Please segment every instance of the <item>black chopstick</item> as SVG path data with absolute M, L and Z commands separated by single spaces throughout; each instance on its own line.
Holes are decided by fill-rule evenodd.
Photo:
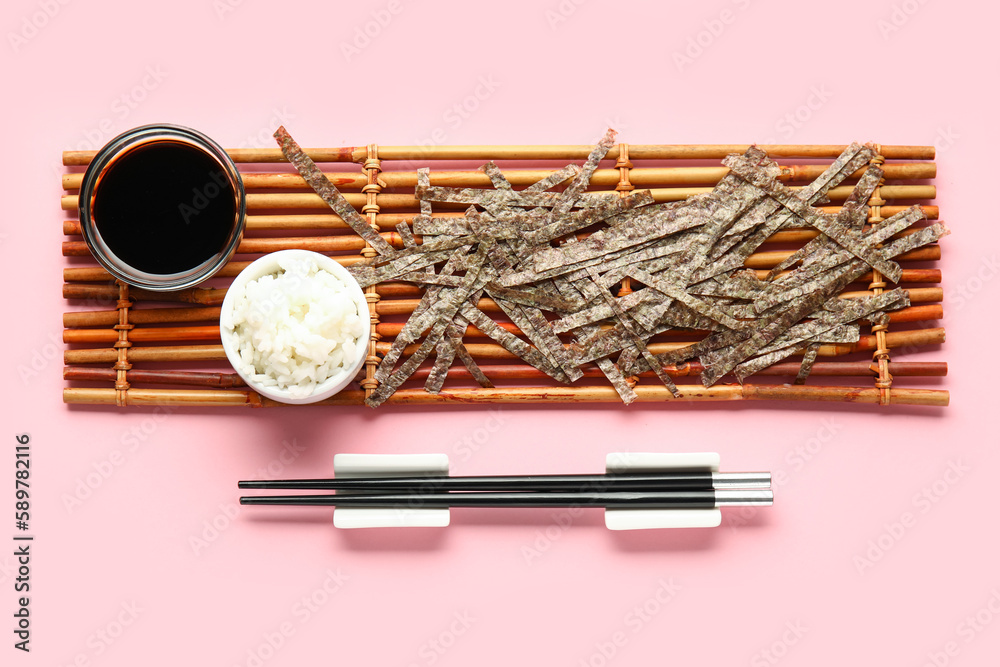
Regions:
M 240 497 L 240 504 L 248 505 L 366 507 L 429 508 L 462 507 L 550 507 L 585 506 L 635 508 L 706 509 L 729 506 L 771 505 L 774 493 L 768 489 L 722 489 L 717 490 L 631 491 L 541 492 L 452 492 L 409 494 L 343 494 Z
M 238 485 L 241 489 L 334 490 L 365 492 L 373 491 L 380 492 L 390 491 L 413 494 L 453 491 L 532 491 L 543 492 L 566 491 L 637 491 L 710 490 L 728 488 L 770 488 L 771 473 L 718 473 L 706 471 L 676 471 L 657 473 L 539 475 L 479 476 L 450 477 L 443 476 L 305 479 L 240 481 Z

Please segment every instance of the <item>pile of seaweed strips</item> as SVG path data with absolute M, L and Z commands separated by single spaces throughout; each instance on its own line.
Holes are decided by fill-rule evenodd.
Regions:
M 332 209 L 376 250 L 377 256 L 348 269 L 363 287 L 390 280 L 412 282 L 426 287 L 422 298 L 376 370 L 377 388 L 366 401 L 372 408 L 382 403 L 434 353 L 435 361 L 424 388 L 439 393 L 456 355 L 483 387 L 493 386 L 461 342 L 470 323 L 514 355 L 560 382 L 571 383 L 582 377 L 581 364 L 595 362 L 627 405 L 637 397 L 625 377 L 651 369 L 676 397 L 681 393 L 662 367 L 698 357 L 703 367 L 701 379 L 706 388 L 731 372 L 739 381 L 801 350 L 806 350 L 796 382 L 805 381 L 820 344 L 858 342 L 861 321 L 884 322 L 889 311 L 910 305 L 902 288 L 863 298 L 838 299 L 845 287 L 873 269 L 897 283 L 902 271 L 892 258 L 938 240 L 949 231 L 937 223 L 897 236 L 925 217 L 916 205 L 867 230 L 868 201 L 883 176 L 872 148 L 852 143 L 817 179 L 795 191 L 779 181 L 780 168 L 757 146 L 722 160 L 729 172 L 710 193 L 658 205 L 647 189 L 621 199 L 615 192 L 586 192 L 591 176 L 614 143 L 615 131 L 609 130 L 582 166 L 570 165 L 521 190 L 515 190 L 492 161 L 482 166 L 494 189 L 431 187 L 429 170 L 420 168 L 415 193 L 422 212 L 396 227 L 407 247 L 397 251 L 374 231 L 281 127 L 275 135 L 286 157 Z M 785 228 L 813 228 L 820 234 L 777 266 L 762 280 L 743 264 L 771 235 Z M 650 338 L 670 330 L 703 331 L 705 337 L 693 344 L 657 356 L 648 349 Z M 868 166 L 839 212 L 829 215 L 815 206 L 826 202 L 827 192 L 864 166 Z M 490 296 L 525 337 L 509 332 L 476 306 L 482 297 Z M 432 202 L 467 204 L 463 217 L 433 218 Z M 626 277 L 643 286 L 621 297 L 609 291 Z M 405 348 L 424 337 L 420 346 L 400 364 Z M 558 334 L 572 334 L 572 344 L 565 345 Z M 579 240 L 578 231 L 600 228 Z

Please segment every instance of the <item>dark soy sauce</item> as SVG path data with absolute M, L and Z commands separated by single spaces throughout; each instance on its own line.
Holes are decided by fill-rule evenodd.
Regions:
M 93 201 L 93 217 L 99 234 L 108 247 L 117 257 L 137 270 L 153 274 L 173 274 L 193 269 L 222 251 L 235 225 L 237 206 L 235 190 L 219 163 L 200 149 L 181 142 L 161 141 L 141 145 L 117 157 L 106 169 L 97 183 Z

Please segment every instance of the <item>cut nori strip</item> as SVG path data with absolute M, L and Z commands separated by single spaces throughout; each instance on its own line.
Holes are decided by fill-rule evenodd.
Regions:
M 456 348 L 457 355 L 480 386 L 484 388 L 494 388 L 494 385 L 484 373 L 472 357 L 463 343 L 460 342 Z
M 799 385 L 805 384 L 807 378 L 817 357 L 819 344 L 813 343 L 808 346 L 804 355 L 799 371 L 795 377 L 794 384 Z
M 344 197 L 333 184 L 291 137 L 282 125 L 276 131 L 274 135 L 285 157 L 320 197 L 360 236 L 380 254 L 390 254 L 396 252 L 368 223 Z

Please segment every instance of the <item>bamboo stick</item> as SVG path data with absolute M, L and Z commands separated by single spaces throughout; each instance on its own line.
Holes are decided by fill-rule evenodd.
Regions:
M 819 377 L 876 377 L 878 373 L 872 371 L 870 361 L 854 361 L 817 362 L 812 365 L 811 375 Z M 544 372 L 525 364 L 503 364 L 485 365 L 479 367 L 490 380 L 544 380 L 549 377 Z M 944 362 L 890 362 L 890 370 L 895 377 L 947 377 L 948 364 Z M 801 367 L 800 362 L 782 362 L 758 371 L 754 376 L 796 376 Z M 667 366 L 663 370 L 672 377 L 696 377 L 703 371 L 703 367 L 698 361 L 692 361 L 679 367 Z M 465 366 L 458 365 L 449 369 L 448 378 L 454 380 L 475 380 Z M 595 365 L 587 363 L 582 368 L 585 378 L 605 378 L 603 371 Z M 424 366 L 415 371 L 410 381 L 415 382 L 425 381 L 432 368 Z M 114 381 L 114 371 L 110 369 L 101 369 L 108 381 Z M 642 378 L 655 378 L 653 371 L 646 371 L 636 376 Z
M 340 235 L 336 236 L 294 237 L 290 244 L 288 238 L 243 238 L 236 252 L 240 254 L 263 254 L 293 247 L 299 249 L 328 253 L 350 251 L 359 251 L 365 247 L 365 241 L 359 235 Z M 379 234 L 395 248 L 400 249 L 404 247 L 402 240 L 396 232 L 387 232 Z
M 311 192 L 296 193 L 247 193 L 246 198 L 247 211 L 262 210 L 313 209 L 325 209 L 330 208 L 317 193 Z M 896 200 L 927 200 L 936 198 L 936 187 L 932 185 L 888 185 L 881 187 L 882 198 Z M 696 195 L 709 193 L 713 189 L 708 187 L 679 187 L 675 188 L 652 188 L 650 192 L 655 202 L 669 202 L 683 200 Z M 413 194 L 380 193 L 378 200 L 381 209 L 412 209 L 419 207 L 419 202 Z M 827 196 L 832 201 L 844 201 L 853 191 L 853 186 L 839 186 L 829 190 Z M 366 203 L 366 194 L 347 192 L 342 195 L 351 205 L 360 210 Z M 64 195 L 61 200 L 62 210 L 77 210 L 79 206 L 79 195 Z M 434 205 L 438 208 L 465 209 L 467 205 L 442 203 Z M 793 191 L 803 186 L 790 186 Z
M 128 355 L 131 362 L 215 361 L 226 360 L 222 345 L 183 345 L 179 346 L 157 346 L 149 347 L 137 346 L 130 348 Z M 910 331 L 890 332 L 887 336 L 887 343 L 890 348 L 939 344 L 945 341 L 944 329 L 933 328 Z M 73 349 L 64 351 L 64 363 L 69 364 L 111 363 L 117 360 L 117 350 L 110 348 L 94 349 Z M 874 336 L 864 336 L 855 344 L 820 345 L 819 355 L 824 357 L 837 356 L 876 349 Z M 500 345 L 471 343 L 466 346 L 472 356 L 478 359 L 518 359 Z M 654 355 L 692 345 L 694 341 L 652 343 L 647 347 Z M 390 343 L 378 342 L 377 351 L 383 355 L 389 350 Z M 410 355 L 418 348 L 418 344 L 406 347 L 405 355 Z
M 294 248 L 328 253 L 360 250 L 365 247 L 365 241 L 358 235 L 339 235 L 308 237 L 250 238 L 244 237 L 237 248 L 236 254 L 265 254 L 284 249 Z M 91 254 L 85 242 L 79 241 L 64 241 L 62 247 L 64 256 L 87 256 Z M 404 248 L 404 243 L 397 232 L 385 232 L 380 235 L 395 248 Z
M 221 289 L 196 287 L 168 292 L 154 292 L 137 288 L 130 289 L 130 295 L 137 300 L 157 302 L 179 302 L 213 306 L 221 304 L 228 289 Z M 93 285 L 69 283 L 63 283 L 63 297 L 67 299 L 91 299 L 111 301 L 117 300 L 119 291 L 117 285 Z
M 262 230 L 350 230 L 349 226 L 337 215 L 331 212 L 318 214 L 288 215 L 281 214 L 247 215 L 246 220 L 246 229 L 251 231 Z M 390 213 L 380 214 L 379 218 L 383 228 L 388 229 L 403 221 L 410 221 L 417 215 L 416 211 L 408 213 Z M 64 235 L 81 235 L 80 220 L 63 220 Z M 452 218 L 465 216 L 465 212 L 453 211 L 435 213 L 433 218 Z M 890 207 L 883 207 L 884 211 Z M 354 234 L 353 229 L 349 233 Z
M 379 302 L 376 306 L 376 312 L 380 315 L 410 315 L 420 301 L 416 299 L 392 299 Z M 482 298 L 477 305 L 478 309 L 486 313 L 495 313 L 502 312 L 500 308 L 491 298 Z M 942 293 L 934 288 L 928 292 L 917 292 L 917 299 L 941 297 Z M 851 292 L 846 298 L 857 298 L 865 296 L 871 296 L 871 292 Z
M 889 317 L 891 323 L 901 323 L 928 322 L 943 319 L 943 307 L 939 305 L 928 305 L 924 306 L 914 306 L 890 312 Z M 393 338 L 399 334 L 405 324 L 401 322 L 381 322 L 376 326 L 376 331 L 384 340 Z M 707 334 L 708 332 L 700 330 L 677 330 L 654 336 L 651 340 L 656 341 L 665 337 L 695 334 Z M 469 326 L 465 333 L 465 338 L 483 338 L 487 336 L 473 326 Z M 117 338 L 117 333 L 113 330 L 104 330 L 104 334 L 96 342 L 114 342 Z M 497 325 L 516 335 L 523 333 L 519 328 L 508 322 L 496 322 Z M 73 342 L 87 342 L 82 338 Z M 863 296 L 869 296 L 872 294 L 867 292 Z M 201 340 L 196 337 L 191 340 Z M 71 342 L 66 340 L 64 335 L 64 342 Z M 92 331 L 84 329 L 79 331 Z
M 764 243 L 796 243 L 803 244 L 819 236 L 820 232 L 814 229 L 794 228 L 777 232 L 767 239 Z M 920 227 L 914 226 L 890 237 L 891 241 L 911 235 L 919 231 Z
M 381 146 L 377 148 L 382 161 L 401 160 L 584 160 L 593 149 L 593 145 L 519 145 Z M 628 144 L 630 160 L 710 159 L 719 160 L 732 153 L 743 153 L 751 146 L 746 144 L 690 145 L 660 145 Z M 758 145 L 773 158 L 836 158 L 846 149 L 847 145 Z M 362 147 L 310 148 L 303 150 L 316 162 L 362 162 L 367 156 L 367 145 Z M 239 163 L 274 163 L 287 161 L 278 148 L 246 148 L 242 149 L 226 149 L 233 161 Z M 932 160 L 936 157 L 934 146 L 911 146 L 881 145 L 881 155 L 887 159 Z M 97 151 L 63 151 L 63 164 L 67 166 L 87 166 Z M 620 148 L 614 145 L 605 156 L 607 160 L 617 159 Z
M 327 254 L 361 250 L 364 246 L 364 240 L 357 236 L 340 235 L 342 236 L 305 237 L 244 238 L 237 249 L 236 254 L 265 254 L 286 249 L 303 249 Z M 751 255 L 744 265 L 750 268 L 771 268 L 781 260 L 772 259 L 779 254 L 790 255 L 792 251 L 761 251 Z M 62 246 L 62 255 L 84 257 L 92 254 L 84 241 L 63 241 Z M 921 254 L 933 254 L 938 245 L 930 245 L 900 256 L 900 260 L 926 261 L 930 259 L 940 259 L 940 255 L 932 257 Z M 364 261 L 363 256 L 334 256 L 341 265 L 348 266 Z M 402 242 L 396 232 L 380 234 L 395 247 L 402 247 Z M 584 238 L 588 235 L 580 235 Z
M 724 166 L 705 167 L 658 167 L 654 168 L 634 167 L 629 172 L 629 181 L 639 188 L 665 185 L 714 186 L 730 171 Z M 309 189 L 308 185 L 299 174 L 290 172 L 270 173 L 245 171 L 241 174 L 245 189 Z M 435 186 L 489 188 L 493 184 L 484 172 L 478 170 L 437 170 L 430 173 L 430 183 Z M 921 180 L 936 178 L 936 164 L 932 162 L 884 164 L 884 178 L 899 180 Z M 786 182 L 812 181 L 826 169 L 826 165 L 782 165 L 779 178 Z M 504 169 L 504 175 L 513 186 L 527 186 L 554 174 L 555 169 Z M 367 184 L 367 177 L 361 172 L 328 171 L 324 174 L 339 189 L 360 189 Z M 390 188 L 414 188 L 417 182 L 416 171 L 382 171 L 379 178 Z M 620 171 L 616 169 L 597 169 L 590 179 L 591 186 L 614 187 L 620 181 Z M 62 176 L 62 185 L 64 190 L 78 190 L 82 184 L 84 173 L 67 173 Z M 851 179 L 861 178 L 867 166 L 852 174 Z
M 934 288 L 909 288 L 906 290 L 912 303 L 928 303 L 939 302 L 943 300 L 944 293 L 942 288 L 936 287 Z M 868 290 L 859 290 L 840 293 L 839 298 L 864 298 L 872 295 L 872 292 Z M 893 311 L 897 313 L 902 311 Z
M 296 230 L 325 229 L 348 230 L 349 226 L 337 215 L 331 212 L 315 214 L 277 214 L 247 215 L 246 228 L 251 231 L 262 230 Z M 386 213 L 379 214 L 380 225 L 387 229 L 405 221 L 410 222 L 418 213 L 414 212 L 398 213 Z M 63 220 L 64 235 L 81 235 L 79 220 Z M 937 220 L 939 215 L 939 207 L 922 205 L 921 209 L 929 220 Z M 903 206 L 884 206 L 880 208 L 884 217 L 890 217 L 908 208 Z M 464 211 L 442 211 L 434 214 L 433 218 L 452 218 L 464 216 Z M 841 207 L 837 206 L 816 207 L 826 214 L 837 214 Z M 778 232 L 771 240 L 778 236 L 787 232 Z
M 212 321 L 218 322 L 221 314 L 221 307 L 203 307 L 199 308 L 179 308 L 129 309 L 129 322 L 136 325 Z M 118 323 L 120 315 L 116 309 L 108 311 L 84 311 L 63 313 L 63 327 L 113 326 Z
M 424 292 L 422 288 L 414 284 L 402 282 L 387 282 L 378 284 L 378 294 L 383 298 L 419 298 Z M 940 270 L 934 269 L 903 269 L 900 283 L 929 283 L 940 282 Z M 909 288 L 917 295 L 912 297 L 924 301 L 939 301 L 943 295 L 942 288 Z M 853 283 L 859 285 L 871 282 L 871 274 L 867 274 Z M 850 295 L 871 294 L 866 289 L 856 292 L 849 292 L 841 293 Z M 768 273 L 764 270 L 754 271 L 762 279 Z M 787 275 L 787 271 L 779 273 L 779 275 Z
M 247 385 L 237 373 L 223 373 L 188 371 L 152 371 L 137 369 L 132 369 L 127 372 L 127 379 L 132 384 L 168 384 L 222 388 L 243 387 Z M 118 371 L 112 368 L 74 367 L 64 367 L 63 378 L 70 381 L 116 382 Z M 909 370 L 903 370 L 902 375 L 908 374 Z
M 110 274 L 101 267 L 68 267 L 63 270 L 63 277 L 65 282 L 107 282 L 112 280 Z M 941 271 L 937 269 L 902 269 L 901 283 L 941 283 Z M 221 278 L 234 277 L 250 263 L 245 261 L 233 261 L 222 268 L 215 276 Z M 399 283 L 383 283 L 377 288 L 382 291 L 389 285 L 397 285 L 412 289 L 407 296 L 417 296 L 421 295 L 421 289 L 414 285 Z M 871 273 L 861 277 L 857 282 L 871 282 Z M 765 270 L 756 270 L 758 277 L 762 279 L 769 273 Z M 781 271 L 779 275 L 787 275 L 790 271 Z M 380 291 L 383 296 L 387 295 Z
M 245 387 L 245 383 L 237 373 L 194 372 L 169 370 L 152 371 L 131 369 L 126 373 L 130 384 L 163 384 L 220 388 Z M 818 377 L 876 377 L 868 361 L 851 362 L 818 362 L 813 365 L 810 375 Z M 532 366 L 523 364 L 504 364 L 500 365 L 482 365 L 480 370 L 493 380 L 546 380 L 548 376 Z M 943 362 L 890 362 L 890 372 L 896 377 L 943 377 L 947 375 L 947 364 Z M 70 381 L 116 382 L 118 372 L 111 368 L 100 368 L 73 366 L 64 368 L 63 378 Z M 755 376 L 796 376 L 801 366 L 796 362 L 783 362 L 759 371 Z M 665 372 L 673 378 L 697 376 L 704 369 L 697 361 L 679 367 L 666 367 Z M 450 381 L 473 381 L 473 376 L 463 365 L 449 368 L 448 377 Z M 582 367 L 583 376 L 589 378 L 600 378 L 605 376 L 596 365 L 587 364 Z M 425 366 L 417 369 L 411 378 L 411 382 L 424 382 L 432 369 Z M 641 378 L 655 378 L 653 371 L 646 371 L 637 376 Z
M 258 396 L 248 390 L 238 390 L 148 389 L 130 388 L 127 392 L 129 405 L 140 406 L 199 406 L 203 407 L 220 406 L 248 406 L 253 402 L 249 395 Z M 117 405 L 117 393 L 115 389 L 84 388 L 64 388 L 63 393 L 64 404 Z
M 789 400 L 803 400 L 881 404 L 883 399 L 879 388 L 854 388 L 810 386 L 806 391 L 796 395 L 796 398 Z M 950 393 L 946 390 L 914 389 L 893 387 L 892 395 L 887 403 L 895 405 L 946 407 L 950 401 Z M 771 386 L 763 385 L 752 385 L 744 391 L 748 400 L 788 400 L 793 387 L 788 385 Z M 800 388 L 807 388 L 804 384 Z
M 773 267 L 790 255 L 792 251 L 768 251 L 751 254 L 745 263 L 746 268 L 765 269 Z M 941 260 L 941 246 L 934 244 L 897 256 L 894 261 L 930 261 Z
M 798 385 L 756 385 L 747 383 L 742 385 L 718 385 L 708 388 L 685 385 L 682 397 L 675 399 L 664 386 L 635 386 L 638 402 L 677 403 L 712 401 L 741 400 L 831 401 L 876 404 L 880 403 L 880 391 L 875 388 Z M 613 387 L 539 387 L 483 389 L 477 388 L 444 389 L 438 394 L 432 394 L 419 389 L 404 389 L 396 391 L 386 403 L 399 405 L 457 403 L 468 404 L 501 403 L 511 404 L 620 402 Z M 128 404 L 136 406 L 258 406 L 275 407 L 283 404 L 265 399 L 250 390 L 188 390 L 131 388 L 127 394 Z M 946 406 L 949 401 L 948 391 L 899 388 L 893 387 L 890 403 L 901 405 Z M 116 405 L 116 390 L 99 388 L 65 388 L 63 394 L 64 403 Z M 364 400 L 364 391 L 344 391 L 324 401 L 311 405 L 362 405 Z
M 135 324 L 154 324 L 183 323 L 207 321 L 218 321 L 222 310 L 217 307 L 199 307 L 197 308 L 140 308 L 130 310 L 129 321 Z M 65 328 L 103 326 L 112 326 L 118 323 L 119 315 L 117 309 L 103 311 L 80 311 L 63 313 L 63 323 Z M 943 290 L 939 288 L 908 288 L 912 303 L 927 303 L 943 300 Z M 378 287 L 380 296 L 420 296 L 419 290 L 396 291 L 391 284 Z M 115 286 L 101 286 L 100 296 L 88 297 L 112 302 L 118 298 Z M 391 303 L 388 299 L 376 305 L 376 312 L 381 315 L 390 313 L 385 310 L 393 308 L 382 304 Z M 841 295 L 849 298 L 871 295 L 868 291 L 845 292 Z M 401 288 L 409 288 L 409 285 L 397 285 Z
M 130 292 L 136 299 L 157 302 L 180 302 L 211 306 L 221 305 L 228 289 L 220 288 L 204 288 L 196 287 L 172 292 L 151 292 L 136 288 Z M 72 283 L 64 283 L 63 288 L 63 295 L 65 299 L 94 300 L 112 302 L 118 299 L 118 287 L 114 285 L 99 285 Z M 407 299 L 394 298 L 379 301 L 376 305 L 376 313 L 380 315 L 400 315 L 410 314 L 419 302 L 419 298 Z M 911 302 L 922 303 L 943 300 L 943 290 L 939 288 L 908 288 Z M 415 298 L 420 296 L 419 290 L 387 289 L 383 288 L 384 292 L 379 292 L 380 296 L 400 296 L 404 294 L 412 294 Z M 499 312 L 499 308 L 492 299 L 485 298 L 478 301 L 478 307 L 485 312 Z M 842 293 L 843 298 L 857 298 L 870 295 L 870 292 L 861 290 Z M 196 320 L 162 320 L 158 319 L 154 322 L 189 321 Z M 131 313 L 156 313 L 139 309 Z M 106 311 L 113 315 L 117 318 L 117 311 Z M 79 315 L 82 313 L 68 313 L 65 315 Z M 132 318 L 132 323 L 140 323 Z
M 928 220 L 935 220 L 939 219 L 939 206 L 919 204 L 919 208 L 925 215 Z M 909 206 L 881 206 L 881 212 L 883 217 L 887 218 L 902 212 L 909 208 Z M 817 209 L 825 214 L 838 214 L 842 207 L 836 206 L 818 206 Z
M 104 268 L 91 266 L 89 267 L 72 267 L 64 269 L 64 281 L 69 282 L 107 282 L 113 279 Z M 252 262 L 246 261 L 231 261 L 219 270 L 214 276 L 218 278 L 234 278 Z M 345 267 L 363 261 L 363 257 L 357 256 L 346 256 L 327 255 Z M 935 281 L 928 280 L 925 282 L 939 282 L 939 280 Z
M 209 326 L 161 327 L 136 328 L 129 333 L 129 340 L 134 343 L 168 342 L 219 341 L 221 337 L 219 325 Z M 115 329 L 70 328 L 63 331 L 63 342 L 69 344 L 110 344 L 116 342 L 120 337 Z M 890 322 L 897 323 L 926 322 L 943 319 L 943 308 L 939 305 L 911 307 L 889 312 Z M 395 337 L 402 329 L 405 324 L 397 322 L 383 323 L 377 325 L 376 332 L 384 339 Z M 470 325 L 465 334 L 465 338 L 485 338 L 485 334 Z M 499 326 L 516 335 L 522 334 L 519 328 L 508 322 L 497 322 Z M 693 333 L 706 333 L 697 331 L 678 332 L 672 335 L 689 335 Z M 657 340 L 663 336 L 657 336 L 652 339 Z
M 747 258 L 743 265 L 751 269 L 770 269 L 792 254 L 793 250 L 772 250 L 753 253 Z M 941 259 L 941 245 L 933 244 L 903 254 L 893 259 L 900 262 L 925 262 Z M 267 252 L 304 247 L 299 243 L 303 238 L 291 237 L 276 239 L 266 239 Z M 63 255 L 75 257 L 90 255 L 86 244 L 82 241 L 63 241 Z M 365 261 L 360 255 L 342 255 L 332 257 L 343 266 L 349 266 Z M 245 239 L 239 246 L 243 248 L 249 239 Z M 255 241 L 264 241 L 264 239 L 251 239 Z M 148 297 L 155 300 L 155 295 Z M 325 237 L 315 237 L 321 239 Z
M 792 228 L 774 233 L 764 243 L 798 243 L 803 244 L 819 236 L 819 232 L 815 229 L 801 228 Z M 274 228 L 266 227 L 268 218 L 289 218 L 304 217 L 308 218 L 314 216 L 248 216 L 247 231 L 300 230 L 306 231 L 331 228 L 319 226 L 315 227 L 291 226 L 286 226 L 284 222 Z M 63 234 L 69 236 L 80 236 L 82 233 L 79 220 L 65 220 L 63 224 Z M 918 232 L 919 227 L 912 227 L 891 237 L 891 241 Z M 422 243 L 422 236 L 416 234 L 415 239 L 418 244 Z M 455 217 L 457 216 L 434 215 L 433 218 Z M 578 235 L 578 238 L 584 238 L 590 234 L 584 233 Z M 344 222 L 341 226 L 346 230 L 348 226 Z M 256 252 L 251 249 L 244 252 Z
M 944 342 L 945 338 L 944 328 L 891 332 L 887 334 L 887 346 L 891 348 L 939 344 Z M 818 355 L 822 357 L 833 357 L 877 349 L 874 335 L 861 336 L 857 343 L 849 344 L 828 344 L 819 346 Z M 515 360 L 519 358 L 498 344 L 484 344 L 470 343 L 465 345 L 471 355 L 477 359 L 504 360 Z M 647 347 L 654 354 L 661 354 L 692 345 L 694 341 L 650 343 Z M 377 344 L 377 351 L 381 354 L 387 353 L 392 343 L 381 343 Z M 404 355 L 409 356 L 419 348 L 418 343 L 405 348 Z M 114 355 L 106 355 L 113 361 Z M 104 350 L 95 350 L 94 352 L 104 352 Z M 114 354 L 114 349 L 107 351 Z
M 217 341 L 221 340 L 220 326 L 216 325 L 208 326 L 160 327 L 138 327 L 129 332 L 129 341 L 135 343 L 162 342 Z M 94 344 L 113 343 L 117 341 L 119 337 L 117 331 L 113 329 L 64 329 L 63 334 L 63 342 L 69 344 Z
M 221 361 L 227 359 L 221 345 L 184 345 L 180 346 L 131 347 L 128 353 L 129 362 L 171 362 L 194 361 Z M 111 347 L 107 349 L 70 349 L 64 351 L 64 360 L 65 364 L 111 363 L 117 360 L 117 351 Z
M 198 308 L 178 308 L 134 309 L 130 311 L 130 322 L 137 324 L 153 324 L 193 322 L 218 320 L 221 312 L 218 307 L 200 307 Z M 63 313 L 63 323 L 66 328 L 98 326 L 112 326 L 118 322 L 119 315 L 117 309 L 103 311 L 78 311 Z M 909 291 L 914 302 L 930 302 L 939 301 L 944 297 L 941 288 L 910 288 Z M 418 288 L 409 291 L 410 285 L 398 285 L 398 291 L 391 284 L 378 287 L 380 296 L 398 297 L 407 296 L 419 297 L 420 293 Z M 90 292 L 93 296 L 77 298 L 89 298 L 111 302 L 117 300 L 116 289 L 112 286 L 102 286 L 100 291 Z M 846 293 L 852 296 L 860 296 L 870 294 L 865 291 Z M 933 282 L 940 282 L 939 278 Z

